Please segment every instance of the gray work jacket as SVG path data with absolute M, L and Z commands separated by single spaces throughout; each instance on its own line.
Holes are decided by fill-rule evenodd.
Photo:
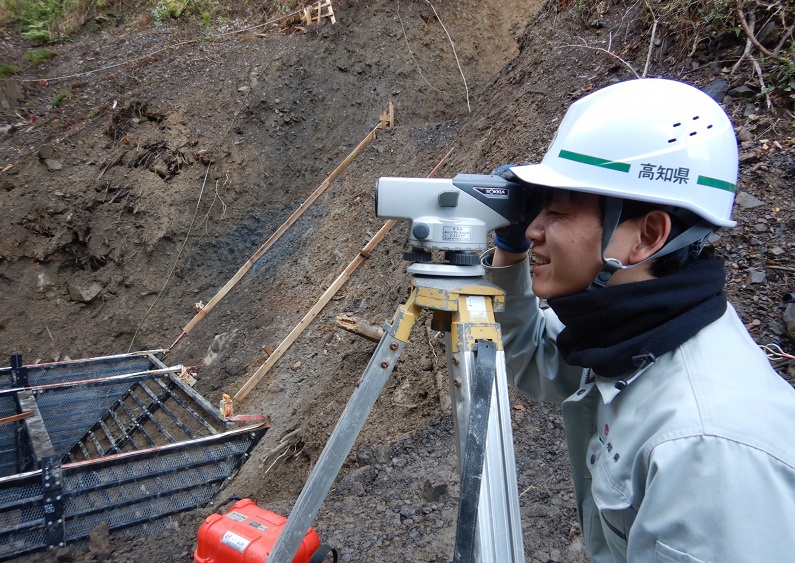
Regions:
M 528 263 L 524 261 L 511 267 L 487 269 L 487 277 L 506 290 L 506 312 L 496 314 L 502 328 L 509 382 L 537 400 L 562 402 L 578 512 L 586 546 L 593 561 L 757 563 L 792 561 L 795 556 L 795 390 L 770 367 L 768 360 L 748 334 L 733 308 L 686 342 L 638 372 L 627 374 L 619 391 L 615 379 L 604 379 L 565 363 L 557 350 L 556 337 L 564 327 L 551 309 L 540 309 L 538 300 L 532 293 Z

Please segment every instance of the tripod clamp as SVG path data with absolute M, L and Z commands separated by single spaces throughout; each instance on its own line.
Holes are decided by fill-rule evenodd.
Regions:
M 445 332 L 447 357 L 461 481 L 454 562 L 520 563 L 524 558 L 505 362 L 499 325 L 494 321 L 493 312 L 504 309 L 504 292 L 497 286 L 479 277 L 455 277 L 415 275 L 412 279 L 412 291 L 406 303 L 399 306 L 361 377 L 293 508 L 289 517 L 268 559 L 269 563 L 288 563 L 292 560 L 307 530 L 311 525 L 394 367 L 407 344 L 411 330 L 424 308 L 433 310 L 432 328 Z

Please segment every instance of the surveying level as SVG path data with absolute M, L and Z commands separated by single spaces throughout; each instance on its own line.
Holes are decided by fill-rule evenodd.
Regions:
M 413 250 L 404 254 L 404 259 L 415 263 L 409 269 L 409 273 L 450 276 L 478 276 L 483 274 L 478 252 L 487 249 L 488 233 L 497 228 L 519 222 L 524 218 L 529 184 L 521 184 L 509 181 L 498 175 L 458 174 L 452 179 L 406 178 L 383 177 L 376 182 L 376 215 L 383 218 L 411 220 L 408 241 Z M 445 251 L 445 263 L 432 263 L 432 250 Z
M 376 186 L 376 211 L 378 216 L 412 220 L 409 239 L 412 250 L 403 256 L 414 263 L 407 268 L 412 275 L 412 291 L 406 303 L 398 307 L 376 349 L 308 479 L 268 559 L 270 563 L 286 563 L 291 561 L 324 500 L 408 341 L 411 330 L 424 308 L 432 311 L 432 328 L 444 332 L 460 473 L 460 495 L 453 561 L 462 562 L 510 563 L 524 561 L 522 534 L 504 352 L 499 325 L 494 320 L 494 312 L 504 310 L 504 290 L 482 278 L 483 268 L 467 256 L 486 248 L 488 231 L 519 221 L 525 210 L 523 187 L 493 175 L 461 175 L 449 180 L 402 178 L 380 178 Z M 446 263 L 431 263 L 431 250 L 445 250 Z

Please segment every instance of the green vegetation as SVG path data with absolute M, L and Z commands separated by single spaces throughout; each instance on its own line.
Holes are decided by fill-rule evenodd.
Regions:
M 58 107 L 73 97 L 73 95 L 69 92 L 64 92 L 57 95 L 52 99 L 51 104 L 54 107 Z
M 276 5 L 279 10 L 284 13 L 292 13 L 298 8 L 301 3 L 299 0 L 282 0 L 277 2 L 276 1 Z
M 112 3 L 107 0 L 5 0 L 7 11 L 6 19 L 10 19 L 19 30 L 24 38 L 36 45 L 44 45 L 62 40 L 88 21 L 93 21 L 98 25 L 107 20 L 109 11 L 113 17 L 125 13 L 135 13 L 148 12 L 156 23 L 191 15 L 200 17 L 203 25 L 209 26 L 213 16 L 219 9 L 219 0 L 129 0 L 116 0 Z
M 9 10 L 14 21 L 22 33 L 22 36 L 37 45 L 45 44 L 51 41 L 56 28 L 59 21 L 63 19 L 65 5 L 68 0 L 10 0 Z
M 795 46 L 790 48 L 789 57 L 790 60 L 782 60 L 776 61 L 773 65 L 774 86 L 768 86 L 769 91 L 773 91 L 777 88 L 786 93 L 791 99 L 795 100 Z
M 641 2 L 634 0 L 555 0 L 556 10 L 575 10 L 585 26 L 599 28 L 602 14 L 610 12 L 624 12 L 624 17 L 640 19 L 646 27 L 648 34 L 655 33 L 653 46 L 642 46 L 643 39 L 639 37 L 635 48 L 647 49 L 657 57 L 663 52 L 667 62 L 710 63 L 719 60 L 723 71 L 732 77 L 741 75 L 756 83 L 759 94 L 768 105 L 793 105 L 795 92 L 795 0 L 645 0 Z
M 160 24 L 169 20 L 190 17 L 196 18 L 202 26 L 209 27 L 215 22 L 222 22 L 237 19 L 262 21 L 276 16 L 294 12 L 312 1 L 308 0 L 277 0 L 273 2 L 256 2 L 252 0 L 240 0 L 233 2 L 223 2 L 217 0 L 0 0 L 0 21 L 0 25 L 12 24 L 18 28 L 23 37 L 37 47 L 64 40 L 72 33 L 88 22 L 100 28 L 108 22 L 125 16 L 128 22 L 138 21 L 138 25 Z
M 16 74 L 21 70 L 19 67 L 2 63 L 0 63 L 0 79 L 6 78 L 9 76 Z
M 159 0 L 156 6 L 151 12 L 152 18 L 158 23 L 171 19 L 175 19 L 180 17 L 184 13 L 191 3 L 191 0 Z
M 158 0 L 155 6 L 150 12 L 152 19 L 157 23 L 161 23 L 170 19 L 177 19 L 186 16 L 194 16 L 199 18 L 202 26 L 209 27 L 215 14 L 219 9 L 218 0 Z
M 39 48 L 26 52 L 23 56 L 23 58 L 35 66 L 41 64 L 48 62 L 52 59 L 54 55 L 52 51 L 46 48 Z
M 109 7 L 105 0 L 6 0 L 7 11 L 11 20 L 20 31 L 22 36 L 35 45 L 43 45 L 61 40 L 65 38 L 86 21 Z M 114 9 L 123 7 L 125 0 L 114 3 Z

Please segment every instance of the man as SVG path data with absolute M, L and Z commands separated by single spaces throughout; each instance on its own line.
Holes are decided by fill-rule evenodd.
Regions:
M 511 167 L 507 175 L 527 184 L 531 200 L 542 206 L 524 224 L 497 230 L 494 250 L 483 258 L 489 277 L 506 290 L 506 309 L 496 317 L 502 326 L 508 372 L 516 387 L 537 399 L 562 401 L 577 507 L 586 546 L 593 561 L 772 562 L 790 560 L 795 552 L 795 390 L 775 373 L 725 297 L 723 261 L 702 251 L 705 238 L 714 228 L 735 226 L 730 217 L 738 166 L 736 139 L 727 116 L 711 98 L 691 86 L 669 80 L 643 79 L 608 86 L 572 104 L 541 164 Z M 532 242 L 532 267 L 526 253 Z

